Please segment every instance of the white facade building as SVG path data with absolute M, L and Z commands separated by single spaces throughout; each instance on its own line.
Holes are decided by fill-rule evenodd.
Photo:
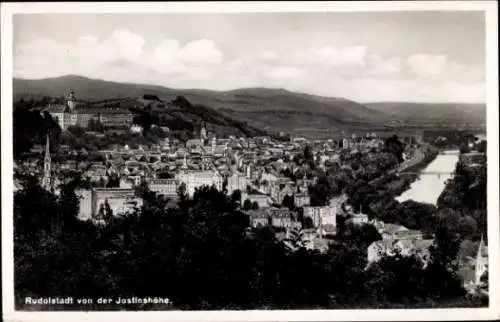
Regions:
M 149 185 L 149 189 L 154 192 L 161 195 L 168 197 L 176 197 L 177 195 L 177 189 L 180 183 L 177 180 L 173 179 L 154 179 L 150 181 Z
M 336 207 L 325 206 L 323 207 L 304 207 L 304 217 L 310 217 L 312 220 L 315 227 L 319 227 L 323 225 L 332 225 L 336 228 Z
M 182 183 L 186 184 L 186 192 L 190 197 L 194 195 L 195 189 L 204 186 L 210 186 L 214 185 L 218 191 L 222 190 L 223 180 L 222 176 L 216 171 L 185 171 L 177 174 L 176 179 Z
M 236 173 L 234 174 L 228 178 L 228 187 L 227 185 L 228 194 L 232 194 L 235 190 L 240 190 L 241 192 L 245 192 L 247 187 L 249 183 L 248 179 L 244 175 Z

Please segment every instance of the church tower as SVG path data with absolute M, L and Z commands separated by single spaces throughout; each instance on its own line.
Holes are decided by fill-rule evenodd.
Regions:
M 205 126 L 205 125 L 203 122 L 202 125 L 200 133 L 200 139 L 202 140 L 203 144 L 204 144 L 207 138 L 207 132 Z
M 46 138 L 46 147 L 44 161 L 44 168 L 42 182 L 42 187 L 46 190 L 51 190 L 51 159 L 50 152 L 49 135 L 47 135 Z
M 187 160 L 187 156 L 188 155 L 184 154 L 183 164 L 181 168 L 183 170 L 187 170 L 188 168 Z
M 212 154 L 215 154 L 216 147 L 217 143 L 215 135 L 212 138 L 211 142 Z
M 76 107 L 76 100 L 74 92 L 71 88 L 70 91 L 67 97 L 67 105 L 70 111 L 74 111 Z

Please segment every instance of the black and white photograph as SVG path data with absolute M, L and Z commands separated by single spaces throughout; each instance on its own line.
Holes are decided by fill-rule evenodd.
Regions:
M 3 279 L 11 318 L 20 312 L 165 312 L 240 312 L 243 319 L 248 312 L 329 312 L 334 319 L 336 310 L 377 313 L 397 309 L 460 309 L 498 318 L 499 229 L 498 194 L 498 53 L 497 12 L 496 1 L 460 1 L 434 2 L 440 10 L 425 10 L 427 2 L 405 1 L 392 9 L 388 3 L 341 2 L 308 5 L 304 2 L 278 4 L 255 2 L 167 4 L 116 3 L 107 7 L 90 4 L 2 4 L 2 54 L 2 183 Z M 409 310 L 399 320 L 414 319 Z

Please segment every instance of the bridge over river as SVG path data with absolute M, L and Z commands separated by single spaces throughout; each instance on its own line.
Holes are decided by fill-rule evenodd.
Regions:
M 454 176 L 454 172 L 444 171 L 427 171 L 417 172 L 401 171 L 403 172 L 398 172 L 395 174 L 400 175 L 410 174 L 415 175 L 427 175 L 436 176 L 439 178 L 441 178 L 443 176 L 449 177 Z
M 396 199 L 401 202 L 412 199 L 418 202 L 422 202 L 436 204 L 438 198 L 445 186 L 447 180 L 453 177 L 456 165 L 459 159 L 459 151 L 443 151 L 424 169 L 419 172 L 406 171 L 403 169 L 396 174 L 416 174 L 420 176 L 415 182 L 411 184 L 410 188 Z

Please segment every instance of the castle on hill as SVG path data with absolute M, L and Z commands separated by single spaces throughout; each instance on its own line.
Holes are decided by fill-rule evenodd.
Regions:
M 104 125 L 109 127 L 124 126 L 128 126 L 132 123 L 133 115 L 129 110 L 121 108 L 115 108 L 93 107 L 76 100 L 74 91 L 71 90 L 67 96 L 64 104 L 50 104 L 43 110 L 50 113 L 50 114 L 59 125 L 62 130 L 66 130 L 69 126 L 78 126 L 86 128 L 91 120 L 98 121 Z

